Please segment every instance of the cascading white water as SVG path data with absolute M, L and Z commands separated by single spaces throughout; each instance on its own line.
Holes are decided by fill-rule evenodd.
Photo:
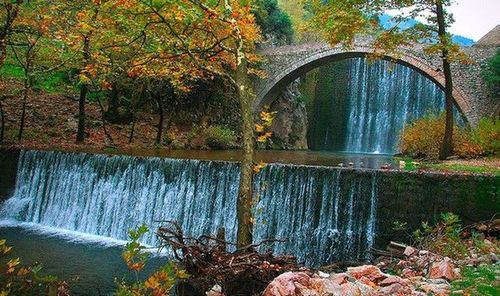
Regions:
M 278 253 L 292 253 L 309 265 L 313 266 L 322 263 L 333 262 L 337 260 L 356 259 L 365 259 L 367 249 L 373 246 L 375 236 L 376 214 L 377 200 L 376 175 L 372 172 L 365 175 L 348 172 L 333 168 L 275 165 L 271 165 L 259 175 L 256 184 L 256 193 L 260 200 L 256 208 L 258 214 L 257 227 L 254 240 L 261 241 L 267 238 L 287 238 L 287 242 L 274 245 L 274 251 Z
M 349 113 L 347 121 L 347 127 L 345 145 L 345 151 L 356 152 L 381 153 L 393 154 L 397 152 L 398 135 L 405 123 L 412 120 L 423 116 L 427 113 L 443 110 L 444 102 L 444 94 L 436 85 L 424 76 L 409 68 L 398 64 L 392 64 L 387 61 L 377 61 L 370 64 L 365 58 L 355 58 L 348 61 L 349 65 L 348 107 Z
M 236 241 L 236 201 L 239 169 L 236 163 L 206 161 L 95 155 L 53 152 L 25 151 L 20 156 L 15 194 L 4 203 L 0 211 L 0 218 L 14 218 L 22 222 L 30 222 L 52 227 L 126 240 L 128 230 L 144 223 L 154 228 L 159 220 L 174 220 L 180 222 L 187 236 L 197 237 L 203 234 L 215 234 L 220 227 L 225 227 L 227 240 Z M 255 189 L 259 201 L 255 209 L 257 219 L 254 236 L 256 242 L 271 238 L 288 238 L 287 242 L 271 246 L 276 253 L 290 253 L 296 255 L 300 261 L 312 266 L 339 260 L 364 258 L 367 248 L 373 245 L 375 237 L 377 189 L 375 173 L 367 172 L 363 174 L 332 168 L 280 165 L 269 165 L 256 176 Z M 157 245 L 155 235 L 151 232 L 142 242 L 151 245 Z
M 180 222 L 188 236 L 198 236 L 204 233 L 216 233 L 219 227 L 226 227 L 228 238 L 234 238 L 236 234 L 235 198 L 230 198 L 237 194 L 238 165 L 225 163 L 138 157 L 93 155 L 54 152 L 26 151 L 21 154 L 15 192 L 14 196 L 5 202 L 0 216 L 13 217 L 21 221 L 38 223 L 42 225 L 109 237 L 124 240 L 128 238 L 128 230 L 134 228 L 143 223 L 152 227 L 160 225 L 154 221 L 176 220 Z M 156 245 L 156 236 L 151 232 L 142 242 L 151 245 Z

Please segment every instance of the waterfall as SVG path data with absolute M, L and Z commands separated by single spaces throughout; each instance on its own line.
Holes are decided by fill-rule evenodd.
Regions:
M 398 150 L 399 134 L 405 123 L 430 113 L 436 113 L 444 110 L 444 93 L 436 84 L 411 68 L 383 60 L 370 62 L 364 58 L 354 58 L 321 67 L 317 87 L 312 104 L 311 124 L 309 128 L 308 141 L 309 147 L 315 150 L 345 151 L 349 152 L 395 154 Z M 330 131 L 335 131 L 335 138 L 332 138 Z
M 374 245 L 375 232 L 377 199 L 376 192 L 376 176 L 372 172 L 364 174 L 332 168 L 321 167 L 270 165 L 259 176 L 256 181 L 256 194 L 260 200 L 256 206 L 257 218 L 257 225 L 254 237 L 254 241 L 261 241 L 267 238 L 287 238 L 287 242 L 275 245 L 273 249 L 277 254 L 292 253 L 309 265 L 313 265 L 341 260 L 365 258 L 367 249 Z
M 234 197 L 237 193 L 238 169 L 236 164 L 190 160 L 182 160 L 120 156 L 91 155 L 85 154 L 33 151 L 21 153 L 14 196 L 7 200 L 0 215 L 12 217 L 20 221 L 37 223 L 42 225 L 124 240 L 128 239 L 128 230 L 144 223 L 150 227 L 159 226 L 155 221 L 174 220 L 180 222 L 187 235 L 196 237 L 204 233 L 216 233 L 219 227 L 226 227 L 228 238 L 233 239 L 236 235 L 236 206 Z M 156 235 L 152 232 L 142 239 L 145 244 L 156 245 Z
M 405 123 L 412 120 L 423 116 L 427 113 L 443 110 L 444 102 L 443 92 L 431 81 L 408 67 L 397 64 L 392 64 L 388 61 L 378 61 L 370 64 L 365 58 L 349 59 L 350 70 L 349 75 L 350 79 L 348 103 L 350 110 L 347 123 L 345 150 L 353 152 L 386 153 L 391 154 L 396 153 L 399 133 Z
M 8 218 L 66 230 L 126 240 L 128 230 L 144 223 L 152 228 L 157 227 L 157 221 L 174 220 L 179 222 L 187 236 L 198 237 L 203 234 L 215 234 L 220 227 L 225 227 L 227 240 L 236 241 L 236 199 L 239 180 L 239 166 L 235 163 L 225 162 L 97 155 L 70 153 L 34 151 L 25 151 L 20 154 L 15 194 L 5 202 L 0 210 L 0 218 Z M 374 172 L 358 172 L 333 168 L 270 164 L 255 177 L 255 192 L 258 202 L 254 209 L 256 220 L 254 235 L 254 242 L 275 238 L 288 239 L 285 243 L 261 246 L 262 252 L 269 248 L 279 254 L 293 254 L 308 265 L 315 266 L 339 260 L 352 260 L 365 257 L 367 249 L 374 244 L 376 231 L 377 177 Z M 157 245 L 156 236 L 152 232 L 141 241 L 150 245 Z

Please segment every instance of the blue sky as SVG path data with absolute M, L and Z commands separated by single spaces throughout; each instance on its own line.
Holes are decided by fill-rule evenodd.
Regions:
M 500 24 L 500 0 L 455 0 L 453 5 L 448 10 L 453 13 L 456 22 L 451 26 L 450 31 L 451 33 L 471 38 L 476 41 L 487 33 L 496 26 Z

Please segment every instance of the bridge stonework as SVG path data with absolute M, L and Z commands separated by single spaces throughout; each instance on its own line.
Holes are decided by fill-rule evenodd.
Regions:
M 348 50 L 340 47 L 332 47 L 323 43 L 316 43 L 274 47 L 260 50 L 265 60 L 263 68 L 267 73 L 267 78 L 255 80 L 255 88 L 257 99 L 253 106 L 256 111 L 269 104 L 292 82 L 307 72 L 325 64 L 349 58 L 366 56 L 374 51 L 369 40 L 357 40 L 356 45 Z M 456 105 L 470 123 L 474 126 L 481 117 L 495 115 L 499 115 L 500 111 L 499 98 L 494 96 L 488 89 L 481 77 L 481 67 L 485 64 L 486 60 L 494 55 L 498 47 L 486 47 L 474 46 L 472 47 L 463 47 L 463 51 L 468 54 L 473 62 L 469 64 L 452 63 L 452 68 L 454 89 L 453 94 Z M 422 45 L 417 44 L 411 48 L 403 48 L 397 56 L 384 56 L 385 59 L 407 66 L 419 72 L 444 89 L 444 74 L 442 70 L 442 61 L 436 56 L 429 56 L 424 53 Z

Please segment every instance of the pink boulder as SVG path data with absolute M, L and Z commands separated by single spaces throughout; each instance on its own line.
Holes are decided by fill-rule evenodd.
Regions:
M 410 284 L 409 280 L 403 279 L 400 277 L 390 275 L 392 276 L 389 276 L 385 279 L 380 282 L 379 283 L 380 286 L 389 286 L 395 284 L 399 284 L 403 286 L 407 286 Z
M 349 268 L 348 267 L 347 274 L 357 279 L 364 277 L 368 279 L 373 282 L 377 282 L 378 281 L 386 278 L 386 274 L 385 276 L 378 267 L 371 265 L 366 265 L 362 266 Z
M 265 296 L 290 296 L 301 295 L 303 294 L 298 294 L 300 289 L 303 289 L 311 286 L 311 278 L 305 273 L 298 273 L 288 272 L 282 274 L 273 280 L 268 286 L 265 290 L 262 295 Z
M 430 268 L 428 277 L 432 279 L 437 279 L 441 278 L 445 279 L 449 281 L 456 279 L 458 276 L 455 271 L 455 267 L 454 265 L 449 258 L 445 257 L 442 261 L 436 262 L 433 263 Z

